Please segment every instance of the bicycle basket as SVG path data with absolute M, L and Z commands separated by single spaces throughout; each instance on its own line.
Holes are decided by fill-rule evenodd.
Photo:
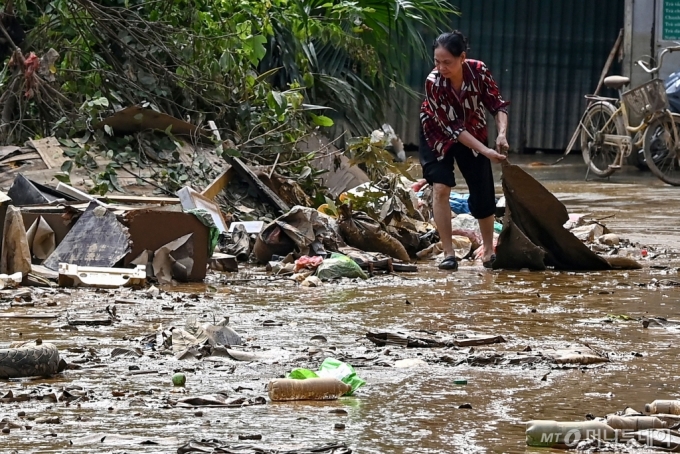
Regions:
M 668 100 L 666 94 L 664 83 L 659 79 L 655 79 L 640 86 L 630 90 L 622 94 L 622 99 L 626 106 L 628 112 L 634 117 L 645 117 L 651 114 L 668 108 Z

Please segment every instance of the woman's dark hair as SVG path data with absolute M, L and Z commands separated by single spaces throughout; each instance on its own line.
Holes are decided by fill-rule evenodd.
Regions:
M 463 33 L 457 30 L 456 31 L 441 34 L 434 42 L 433 46 L 433 50 L 442 47 L 444 48 L 455 57 L 459 57 L 464 52 L 468 52 L 468 43 L 467 39 Z

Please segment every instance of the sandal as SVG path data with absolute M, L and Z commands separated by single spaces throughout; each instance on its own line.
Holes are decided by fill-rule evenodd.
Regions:
M 493 253 L 490 259 L 490 260 L 483 262 L 484 269 L 485 268 L 491 269 L 493 267 L 493 263 L 494 263 L 496 259 L 496 255 L 494 254 Z
M 439 269 L 443 270 L 447 270 L 456 271 L 458 268 L 458 264 L 457 260 L 455 256 L 447 256 L 439 265 Z

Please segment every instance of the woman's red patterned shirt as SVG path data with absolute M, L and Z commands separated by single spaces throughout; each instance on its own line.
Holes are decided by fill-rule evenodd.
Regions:
M 437 69 L 432 70 L 426 81 L 425 88 L 426 97 L 421 107 L 420 117 L 424 134 L 429 146 L 437 153 L 438 159 L 442 159 L 447 150 L 457 141 L 460 134 L 466 130 L 482 143 L 486 143 L 488 136 L 486 124 L 486 109 L 494 116 L 499 112 L 507 112 L 508 101 L 503 100 L 498 87 L 489 70 L 483 62 L 475 60 L 466 60 L 463 64 L 463 82 L 459 96 L 454 90 L 450 80 L 442 77 Z

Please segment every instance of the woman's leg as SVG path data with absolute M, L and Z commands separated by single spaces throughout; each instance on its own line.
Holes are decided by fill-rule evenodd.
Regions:
M 493 246 L 494 232 L 494 225 L 495 219 L 493 215 L 482 219 L 478 219 L 479 224 L 482 237 L 483 241 L 484 248 L 483 263 L 491 260 L 492 255 L 494 252 Z
M 496 203 L 492 169 L 490 160 L 482 155 L 475 156 L 469 148 L 459 145 L 455 150 L 455 160 L 468 185 L 470 195 L 468 202 L 471 213 L 478 220 L 484 247 L 483 261 L 489 261 L 494 252 L 493 247 L 494 227 Z
M 434 183 L 433 188 L 433 214 L 439 236 L 441 240 L 445 258 L 454 255 L 452 243 L 452 233 L 450 200 L 451 187 L 440 183 Z
M 452 187 L 456 185 L 453 167 L 454 165 L 454 159 L 452 153 L 447 153 L 441 160 L 437 160 L 437 156 L 434 152 L 428 145 L 421 128 L 419 153 L 420 155 L 420 160 L 423 170 L 423 177 L 433 187 L 433 214 L 444 252 L 444 258 L 454 256 L 451 234 L 451 220 L 452 214 L 449 200 Z M 445 268 L 448 269 L 456 269 L 454 266 Z

